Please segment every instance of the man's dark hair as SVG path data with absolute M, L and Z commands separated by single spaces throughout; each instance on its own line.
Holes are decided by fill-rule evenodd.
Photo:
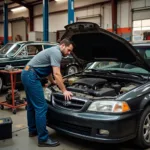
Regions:
M 65 44 L 65 46 L 69 46 L 71 43 L 73 46 L 74 47 L 75 46 L 73 42 L 68 39 L 65 39 L 61 40 L 59 44 L 62 45 L 60 44 Z

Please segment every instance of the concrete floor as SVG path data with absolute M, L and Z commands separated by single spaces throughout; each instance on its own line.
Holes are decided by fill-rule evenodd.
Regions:
M 2 140 L 0 140 L 0 150 L 34 150 L 32 149 L 39 150 L 43 149 L 46 150 L 108 150 L 112 149 L 117 150 L 141 150 L 133 145 L 132 142 L 125 143 L 121 144 L 103 144 L 85 141 L 86 140 L 77 139 L 69 136 L 63 135 L 49 128 L 47 128 L 51 136 L 56 139 L 60 141 L 60 145 L 57 147 L 41 148 L 37 146 L 37 137 L 31 138 L 28 137 L 27 123 L 26 116 L 26 111 L 23 107 L 19 109 L 17 109 L 17 113 L 16 115 L 12 114 L 11 109 L 10 109 L 6 107 L 5 108 L 4 110 L 0 110 L 0 118 L 11 117 L 12 121 L 13 121 L 12 128 L 12 135 L 13 135 L 12 139 Z M 0 101 L 4 100 L 5 98 L 6 93 L 4 90 L 3 96 L 1 93 L 0 97 Z M 21 95 L 24 96 L 24 91 L 21 91 Z M 149 149 L 146 150 L 150 150 L 150 147 Z

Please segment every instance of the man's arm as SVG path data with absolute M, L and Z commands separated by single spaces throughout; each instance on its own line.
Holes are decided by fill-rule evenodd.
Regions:
M 56 84 L 55 80 L 53 78 L 52 74 L 51 74 L 47 77 L 51 84 Z
M 65 86 L 63 82 L 63 79 L 61 74 L 60 69 L 59 67 L 54 67 L 53 65 L 53 74 L 55 79 L 57 83 L 57 84 L 61 90 L 63 92 L 67 91 L 66 90 Z
M 71 99 L 72 93 L 66 90 L 66 88 L 63 82 L 63 79 L 61 74 L 60 69 L 59 67 L 54 67 L 53 65 L 52 69 L 53 67 L 53 74 L 57 84 L 61 90 L 64 95 L 66 100 L 67 100 Z

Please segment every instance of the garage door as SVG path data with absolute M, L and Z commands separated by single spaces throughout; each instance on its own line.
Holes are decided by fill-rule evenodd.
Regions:
M 13 20 L 12 25 L 12 37 L 14 42 L 18 40 L 20 41 L 20 40 L 24 41 L 28 40 L 26 39 L 27 31 L 27 25 L 25 21 L 23 20 L 19 20 L 21 21 L 16 21 L 14 22 Z
M 150 14 L 149 16 L 150 12 L 150 9 L 146 9 L 148 10 L 142 10 L 134 11 L 133 14 L 133 24 L 132 37 L 132 41 L 141 41 L 150 39 Z
M 133 14 L 133 21 L 138 20 L 150 19 L 150 9 L 146 9 L 148 10 L 142 10 L 134 11 Z

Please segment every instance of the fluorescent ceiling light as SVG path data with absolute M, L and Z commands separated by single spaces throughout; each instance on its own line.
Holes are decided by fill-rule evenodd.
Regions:
M 59 1 L 60 2 L 61 1 L 62 2 L 67 0 L 54 0 L 58 2 Z
M 22 6 L 23 7 L 14 8 L 10 10 L 14 12 L 23 11 L 27 9 L 27 8 Z

